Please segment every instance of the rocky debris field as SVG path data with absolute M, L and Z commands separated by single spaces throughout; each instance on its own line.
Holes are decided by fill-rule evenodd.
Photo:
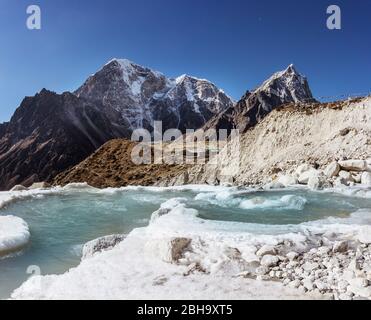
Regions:
M 264 246 L 259 249 L 256 254 L 260 259 L 258 262 L 259 266 L 253 272 L 244 272 L 239 276 L 248 277 L 255 277 L 259 280 L 275 280 L 283 282 L 284 285 L 301 290 L 308 293 L 322 294 L 331 299 L 341 300 L 364 299 L 371 299 L 371 244 L 359 243 L 349 241 L 337 241 L 332 245 L 328 244 L 325 237 L 325 241 L 324 245 L 312 248 L 310 251 L 302 253 L 292 251 L 284 253 L 287 249 L 284 245 L 280 246 Z
M 325 188 L 353 186 L 360 184 L 369 187 L 371 186 L 371 159 L 363 160 L 355 159 L 351 160 L 333 161 L 322 169 L 319 168 L 314 165 L 306 164 L 301 165 L 294 171 L 291 170 L 289 174 L 285 174 L 279 173 L 277 177 L 272 182 L 265 185 L 265 189 L 282 188 L 299 184 L 308 186 L 312 190 L 317 190 Z

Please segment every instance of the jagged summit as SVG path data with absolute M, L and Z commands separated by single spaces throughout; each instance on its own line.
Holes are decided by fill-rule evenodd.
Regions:
M 251 92 L 248 91 L 235 106 L 226 110 L 212 119 L 206 124 L 206 128 L 212 127 L 230 129 L 236 128 L 243 132 L 252 127 L 274 109 L 284 104 L 290 103 L 311 102 L 315 101 L 306 78 L 297 71 L 293 64 L 290 64 L 285 70 L 274 73 L 270 78 L 257 88 Z
M 197 129 L 206 123 L 211 117 L 233 105 L 233 100 L 209 81 L 187 75 L 183 75 L 174 79 L 165 77 L 162 73 L 139 65 L 129 60 L 116 58 L 111 60 L 100 70 L 88 79 L 76 92 L 77 96 L 90 100 L 96 100 L 100 101 L 109 115 L 113 109 L 121 114 L 122 120 L 130 129 L 143 128 L 151 130 L 154 122 L 162 120 L 164 129 L 177 128 L 183 131 L 187 129 Z
M 283 102 L 299 102 L 312 101 L 314 100 L 306 78 L 306 77 L 297 72 L 297 71 L 293 64 L 291 64 L 284 70 L 278 72 L 274 74 L 253 92 L 264 92 L 269 95 L 275 95 L 279 97 Z

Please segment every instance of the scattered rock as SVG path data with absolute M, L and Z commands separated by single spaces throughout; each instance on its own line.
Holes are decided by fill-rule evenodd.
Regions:
M 330 178 L 334 177 L 338 175 L 340 171 L 340 164 L 339 166 L 338 162 L 335 161 L 331 163 L 325 168 L 324 173 L 328 178 Z
M 348 249 L 348 242 L 346 241 L 339 241 L 335 242 L 335 243 L 333 247 L 333 250 L 331 250 L 335 253 L 342 253 L 347 251 Z
M 324 246 L 320 247 L 317 251 L 317 255 L 328 255 L 329 251 L 330 253 L 332 249 L 329 247 Z
M 347 301 L 352 300 L 352 296 L 347 293 L 343 293 L 339 295 L 339 300 L 342 300 Z
M 10 191 L 24 191 L 29 189 L 25 187 L 22 185 L 17 185 L 13 187 Z
M 298 181 L 301 184 L 308 184 L 308 183 L 310 179 L 318 176 L 319 175 L 319 171 L 313 168 L 303 173 L 299 176 Z
M 359 270 L 360 270 L 360 266 L 359 262 L 355 259 L 353 259 L 350 263 L 348 267 L 349 270 L 353 272 L 355 272 Z
M 292 261 L 296 259 L 299 255 L 297 252 L 290 252 L 285 256 L 291 261 Z
M 361 184 L 368 186 L 371 186 L 371 173 L 369 172 L 363 172 L 361 176 Z
M 371 287 L 362 287 L 354 285 L 349 285 L 347 291 L 354 294 L 355 295 L 365 298 L 370 298 L 371 296 Z
M 285 186 L 286 187 L 298 184 L 298 182 L 297 178 L 294 177 L 289 175 L 280 175 L 276 181 L 281 184 Z
M 264 255 L 261 261 L 261 265 L 270 268 L 268 267 L 273 267 L 277 265 L 279 261 L 280 261 L 278 257 L 273 255 Z
M 348 183 L 345 179 L 338 177 L 334 182 L 334 187 L 343 187 L 348 185 Z
M 349 128 L 345 128 L 345 129 L 340 130 L 340 134 L 341 136 L 345 136 L 349 134 L 350 130 Z
M 349 281 L 349 283 L 350 285 L 358 287 L 367 287 L 369 285 L 369 281 L 367 279 L 363 278 L 354 278 Z
M 314 285 L 312 281 L 308 278 L 307 278 L 303 280 L 303 284 L 304 288 L 308 290 L 309 291 L 313 291 L 314 289 Z
M 362 227 L 359 231 L 357 236 L 359 241 L 363 244 L 371 244 L 371 228 L 367 226 L 366 227 Z
M 276 247 L 268 245 L 263 245 L 256 253 L 256 255 L 259 257 L 261 257 L 265 255 L 276 255 L 277 253 Z
M 162 238 L 155 241 L 148 242 L 146 245 L 146 249 L 157 256 L 165 262 L 170 263 L 177 263 L 182 256 L 186 248 L 190 245 L 192 240 L 188 238 L 180 238 L 177 237 L 173 238 Z
M 255 273 L 258 275 L 265 275 L 269 273 L 269 268 L 265 266 L 261 266 L 257 268 L 256 267 Z
M 46 189 L 52 187 L 46 182 L 37 182 L 39 183 L 34 183 L 28 188 L 29 190 L 40 189 Z
M 300 280 L 296 279 L 297 280 L 294 280 L 288 283 L 288 286 L 292 288 L 299 288 L 301 284 Z
M 315 176 L 311 176 L 308 181 L 308 188 L 312 190 L 317 190 L 322 189 L 325 183 L 325 181 L 321 176 L 317 175 Z
M 201 273 L 205 273 L 206 272 L 199 263 L 193 263 L 189 265 L 186 271 L 183 275 L 185 276 L 189 276 L 189 275 L 197 272 Z M 245 271 L 242 276 L 242 273 L 238 274 L 237 276 L 245 277 L 246 279 L 250 274 L 250 272 L 246 271 Z
M 315 283 L 315 285 L 320 291 L 324 291 L 329 289 L 328 283 L 327 285 L 325 282 L 324 282 L 320 280 L 315 280 L 314 285 Z
M 165 276 L 160 276 L 156 278 L 153 281 L 153 286 L 161 286 L 165 284 L 168 280 L 169 279 Z
M 347 171 L 366 171 L 367 169 L 367 162 L 364 160 L 347 160 L 343 161 L 339 161 L 339 166 L 340 164 L 341 168 Z
M 285 188 L 285 186 L 281 183 L 276 181 L 272 181 L 274 182 L 271 182 L 267 184 L 263 187 L 264 190 L 268 190 L 279 189 Z
M 296 176 L 298 176 L 298 177 L 303 174 L 303 173 L 313 169 L 313 167 L 311 165 L 307 164 L 303 164 L 301 165 L 297 168 L 295 172 Z
M 352 173 L 352 177 L 355 182 L 357 183 L 361 183 L 361 179 L 362 175 L 361 173 Z
M 319 268 L 319 264 L 317 263 L 311 262 L 307 261 L 309 262 L 304 263 L 303 268 L 306 271 L 310 272 L 314 271 L 314 270 Z
M 343 170 L 339 172 L 339 177 L 344 181 L 348 183 L 349 182 L 354 182 L 354 180 L 351 173 Z
M 111 235 L 102 237 L 91 241 L 87 243 L 83 246 L 82 255 L 82 260 L 92 257 L 96 254 L 105 251 L 113 249 L 115 246 L 124 240 L 126 236 L 117 234 L 118 235 Z

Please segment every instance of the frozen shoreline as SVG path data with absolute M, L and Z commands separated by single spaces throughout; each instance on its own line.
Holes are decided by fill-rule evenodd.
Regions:
M 343 299 L 360 297 L 367 295 L 369 286 L 364 287 L 371 267 L 371 249 L 368 243 L 371 232 L 371 213 L 367 211 L 359 211 L 344 219 L 332 218 L 294 226 L 291 233 L 271 235 L 260 235 L 252 234 L 241 229 L 241 223 L 210 221 L 205 221 L 197 217 L 197 211 L 189 207 L 180 198 L 170 200 L 163 204 L 159 210 L 153 213 L 151 224 L 147 227 L 133 230 L 127 238 L 113 249 L 83 260 L 79 266 L 60 276 L 47 276 L 31 278 L 12 294 L 12 299 L 206 299 L 283 299 L 321 299 L 336 298 Z M 238 188 L 203 186 L 183 186 L 174 188 L 184 190 L 190 189 L 206 192 L 215 192 L 222 196 L 229 190 L 238 190 Z M 369 188 L 348 188 L 342 191 L 349 196 L 369 197 Z M 42 191 L 43 192 L 57 192 L 88 187 L 82 184 Z M 93 192 L 118 192 L 117 188 L 104 190 L 92 189 Z M 152 187 L 151 191 L 162 192 L 173 188 L 162 188 Z M 344 250 L 333 249 L 345 241 L 347 248 Z M 256 253 L 267 245 L 271 247 L 262 255 Z M 366 259 L 357 262 L 360 252 Z M 136 190 L 142 187 L 130 187 L 121 189 Z M 330 283 L 335 276 L 335 283 Z
M 28 244 L 30 238 L 30 234 L 28 226 L 26 222 L 20 218 L 13 216 L 0 216 L 0 258 L 17 251 L 21 249 Z

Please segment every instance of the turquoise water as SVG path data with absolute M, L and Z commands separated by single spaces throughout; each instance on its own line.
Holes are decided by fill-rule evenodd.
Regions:
M 213 192 L 205 192 L 186 190 L 181 191 L 169 190 L 160 192 L 144 189 L 131 191 L 99 192 L 85 190 L 81 191 L 71 190 L 56 194 L 34 196 L 28 199 L 15 201 L 0 211 L 0 215 L 14 215 L 22 218 L 29 224 L 31 235 L 31 242 L 20 254 L 0 260 L 0 298 L 8 298 L 11 292 L 29 277 L 26 271 L 31 264 L 39 266 L 42 274 L 60 274 L 79 264 L 82 244 L 101 236 L 117 233 L 128 233 L 134 228 L 147 226 L 152 213 L 159 208 L 162 203 L 171 198 L 180 197 L 187 199 L 187 206 L 198 210 L 200 218 L 207 220 L 234 221 L 246 223 L 255 223 L 267 225 L 280 225 L 295 224 L 322 219 L 332 216 L 346 218 L 351 213 L 363 208 L 371 208 L 371 199 L 358 199 L 335 194 L 314 193 L 303 190 L 292 190 L 268 192 L 255 192 L 232 189 Z

